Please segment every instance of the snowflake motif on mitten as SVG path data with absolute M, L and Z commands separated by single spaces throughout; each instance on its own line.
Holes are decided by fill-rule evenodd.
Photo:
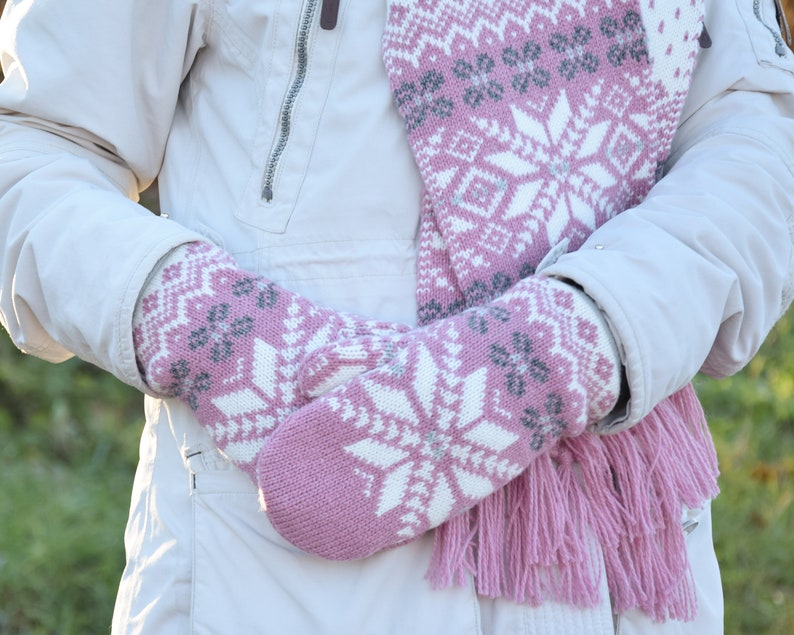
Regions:
M 259 485 L 271 522 L 284 537 L 307 551 L 332 559 L 357 558 L 412 539 L 467 509 L 512 480 L 562 436 L 576 435 L 612 410 L 620 387 L 620 366 L 614 342 L 600 312 L 583 292 L 557 280 L 532 276 L 485 307 L 470 310 L 392 339 L 387 337 L 377 360 L 371 355 L 378 337 L 324 346 L 308 357 L 300 375 L 302 391 L 319 398 L 288 417 L 265 445 L 258 460 Z M 361 374 L 362 359 L 371 370 Z
M 301 361 L 306 354 L 318 347 L 340 339 L 371 334 L 394 334 L 406 329 L 389 323 L 365 320 L 319 307 L 263 278 L 254 276 L 240 269 L 224 251 L 205 243 L 192 243 L 177 249 L 166 257 L 143 292 L 135 311 L 133 337 L 137 360 L 144 379 L 155 394 L 178 398 L 189 407 L 220 449 L 236 464 L 254 478 L 254 457 L 279 420 L 308 401 L 297 389 L 297 376 Z

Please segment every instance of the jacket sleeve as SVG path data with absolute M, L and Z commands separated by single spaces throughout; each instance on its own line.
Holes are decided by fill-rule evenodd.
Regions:
M 543 273 L 568 278 L 582 286 L 602 306 L 618 339 L 625 364 L 630 395 L 626 420 L 615 422 L 616 430 L 636 422 L 667 396 L 684 386 L 699 371 L 718 377 L 735 373 L 751 359 L 776 321 L 791 303 L 794 233 L 794 57 L 778 36 L 773 1 L 711 0 L 706 5 L 705 23 L 714 45 L 701 51 L 688 98 L 666 171 L 644 202 L 609 221 L 592 235 L 579 251 L 562 256 Z
M 0 319 L 19 349 L 55 363 L 76 355 L 112 372 L 123 381 L 144 389 L 136 368 L 131 335 L 132 313 L 138 294 L 155 263 L 172 248 L 197 237 L 177 224 L 152 214 L 136 203 L 139 192 L 150 184 L 159 170 L 180 86 L 202 43 L 207 21 L 202 3 L 189 1 L 131 0 L 58 2 L 9 0 L 0 23 L 0 59 L 5 76 L 0 91 Z

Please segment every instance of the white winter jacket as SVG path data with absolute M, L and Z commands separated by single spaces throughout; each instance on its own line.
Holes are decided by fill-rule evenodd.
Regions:
M 414 321 L 415 252 L 421 183 L 390 95 L 379 50 L 387 0 L 343 0 L 335 29 L 319 29 L 319 11 L 304 19 L 321 0 L 114 0 L 110 2 L 9 0 L 0 27 L 0 57 L 6 77 L 0 89 L 0 317 L 20 349 L 56 363 L 77 354 L 145 391 L 136 368 L 130 328 L 134 304 L 154 265 L 174 246 L 197 239 L 214 241 L 234 255 L 239 264 L 327 306 L 403 322 Z M 641 205 L 605 224 L 580 250 L 560 256 L 546 271 L 580 283 L 603 307 L 620 342 L 631 391 L 629 420 L 634 422 L 701 369 L 716 376 L 733 373 L 748 361 L 791 298 L 794 168 L 794 57 L 779 37 L 773 0 L 708 0 L 705 22 L 714 46 L 703 48 L 666 175 Z M 128 556 L 113 623 L 115 633 L 431 634 L 440 633 L 721 633 L 722 600 L 707 510 L 687 512 L 700 525 L 687 537 L 701 608 L 695 623 L 655 625 L 636 613 L 613 622 L 604 580 L 602 605 L 583 611 L 551 603 L 535 608 L 477 597 L 471 586 L 432 592 L 423 577 L 433 536 L 355 563 L 329 563 L 299 552 L 278 536 L 258 508 L 254 485 L 215 451 L 209 438 L 180 402 L 149 399 L 126 539 Z M 156 217 L 132 201 L 158 175 L 164 216 Z M 289 131 L 280 125 L 286 103 L 292 103 Z

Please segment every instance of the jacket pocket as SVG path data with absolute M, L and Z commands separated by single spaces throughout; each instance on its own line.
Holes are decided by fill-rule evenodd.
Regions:
M 184 451 L 190 471 L 193 506 L 193 572 L 190 634 L 199 635 L 226 633 L 255 633 L 259 635 L 281 635 L 285 633 L 328 635 L 386 635 L 454 633 L 458 635 L 480 635 L 477 600 L 472 587 L 433 591 L 424 578 L 433 541 L 430 534 L 410 544 L 358 561 L 340 562 L 323 560 L 305 553 L 288 543 L 276 533 L 259 507 L 256 489 L 244 474 L 231 465 L 212 447 Z
M 245 475 L 234 467 L 214 448 L 200 447 L 184 451 L 189 468 L 193 515 L 193 549 L 190 633 L 197 635 L 224 633 L 256 633 L 264 635 L 293 632 L 284 620 L 283 604 L 286 600 L 281 595 L 277 578 L 289 574 L 278 551 L 297 551 L 273 531 L 259 506 L 257 491 Z

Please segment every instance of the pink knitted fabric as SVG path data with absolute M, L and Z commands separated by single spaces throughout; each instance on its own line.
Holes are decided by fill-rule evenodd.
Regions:
M 522 302 L 520 288 L 538 283 L 532 277 L 552 250 L 576 250 L 600 224 L 642 200 L 661 173 L 688 88 L 702 24 L 703 0 L 496 0 L 391 0 L 384 38 L 384 61 L 426 188 L 422 212 L 417 296 L 420 322 L 435 326 L 407 337 L 393 360 L 383 339 L 380 357 L 351 344 L 327 347 L 311 357 L 305 376 L 307 389 L 318 394 L 351 375 L 349 365 L 384 364 L 289 417 L 260 455 L 259 473 L 263 496 L 278 527 L 305 547 L 330 555 L 371 552 L 382 538 L 380 519 L 409 505 L 417 518 L 448 500 L 450 520 L 438 527 L 430 580 L 442 587 L 474 576 L 478 593 L 535 604 L 553 599 L 585 607 L 598 602 L 598 570 L 603 559 L 616 612 L 639 608 L 656 619 L 692 619 L 696 608 L 680 522 L 681 506 L 696 507 L 716 494 L 716 456 L 697 400 L 690 386 L 663 402 L 633 429 L 607 438 L 581 433 L 583 421 L 565 409 L 565 435 L 539 452 L 523 449 L 529 467 L 501 489 L 489 471 L 523 464 L 512 455 L 503 465 L 491 457 L 480 492 L 499 488 L 465 513 L 453 515 L 472 501 L 459 490 L 426 504 L 431 493 L 414 480 L 415 442 L 439 459 L 421 473 L 454 470 L 447 452 L 462 446 L 477 414 L 496 418 L 493 436 L 478 437 L 486 446 L 506 439 L 504 421 L 519 421 L 525 406 L 543 414 L 541 392 L 530 382 L 527 396 L 508 400 L 490 376 L 477 378 L 477 352 L 456 315 L 468 306 L 479 306 L 511 289 L 508 302 Z M 429 525 L 406 512 L 397 523 L 405 540 Z M 394 421 L 413 411 L 424 437 L 414 438 Z M 517 369 L 522 349 L 501 333 L 500 345 Z M 553 370 L 587 373 L 586 357 Z M 534 325 L 534 305 L 510 307 Z M 316 430 L 320 417 L 330 436 L 321 451 Z M 418 378 L 430 368 L 442 380 L 427 385 Z M 393 454 L 370 451 L 386 438 Z M 455 431 L 454 441 L 438 443 L 448 428 Z M 326 513 L 345 529 L 327 528 Z M 393 508 L 378 502 L 398 498 L 405 497 Z M 305 442 L 313 449 L 304 455 L 295 451 Z M 485 461 L 487 453 L 473 454 L 474 461 Z M 546 333 L 525 331 L 528 340 Z
M 703 18 L 703 0 L 528 0 L 484 2 L 473 0 L 392 0 L 384 37 L 384 60 L 427 189 L 421 225 L 417 294 L 420 321 L 427 323 L 499 295 L 519 278 L 533 274 L 552 250 L 574 251 L 603 222 L 641 201 L 655 182 L 666 159 L 689 86 Z M 567 437 L 507 486 L 436 530 L 436 549 L 429 575 L 435 585 L 462 584 L 473 574 L 479 593 L 536 604 L 552 598 L 578 605 L 596 604 L 598 565 L 591 560 L 593 540 L 603 556 L 615 611 L 639 608 L 657 620 L 693 618 L 696 606 L 680 523 L 681 506 L 695 508 L 716 495 L 717 460 L 703 415 L 691 385 L 658 405 L 640 425 L 613 437 Z
M 470 307 L 494 297 L 534 270 L 551 248 L 563 242 L 572 252 L 603 222 L 642 200 L 658 176 L 669 149 L 688 87 L 701 25 L 702 1 L 660 3 L 653 0 L 437 1 L 396 0 L 390 3 L 384 39 L 384 58 L 397 106 L 405 120 L 410 142 L 427 189 L 425 212 L 437 233 L 423 229 L 423 254 L 443 250 L 451 266 L 442 276 L 437 266 L 420 266 L 420 317 L 423 322 L 460 311 L 460 293 Z
M 384 322 L 368 321 L 319 307 L 265 279 L 242 271 L 225 251 L 206 243 L 196 242 L 177 248 L 163 260 L 142 293 L 134 314 L 133 341 L 140 370 L 148 386 L 159 395 L 179 398 L 188 405 L 222 451 L 255 480 L 254 457 L 278 422 L 308 401 L 297 389 L 296 379 L 302 358 L 317 347 L 339 339 L 372 334 L 395 334 L 405 329 Z
M 465 510 L 518 476 L 540 454 L 548 451 L 561 437 L 581 434 L 586 426 L 604 417 L 614 407 L 620 388 L 620 366 L 616 347 L 602 315 L 585 294 L 558 280 L 530 277 L 493 302 L 440 321 L 397 339 L 379 367 L 344 384 L 342 388 L 294 413 L 264 447 L 259 460 L 259 482 L 272 524 L 284 537 L 305 550 L 332 559 L 356 559 L 412 539 Z M 372 343 L 365 339 L 326 348 L 315 366 L 308 362 L 302 384 L 309 393 L 321 392 L 340 382 L 334 375 L 371 357 Z M 322 389 L 313 388 L 321 378 Z

